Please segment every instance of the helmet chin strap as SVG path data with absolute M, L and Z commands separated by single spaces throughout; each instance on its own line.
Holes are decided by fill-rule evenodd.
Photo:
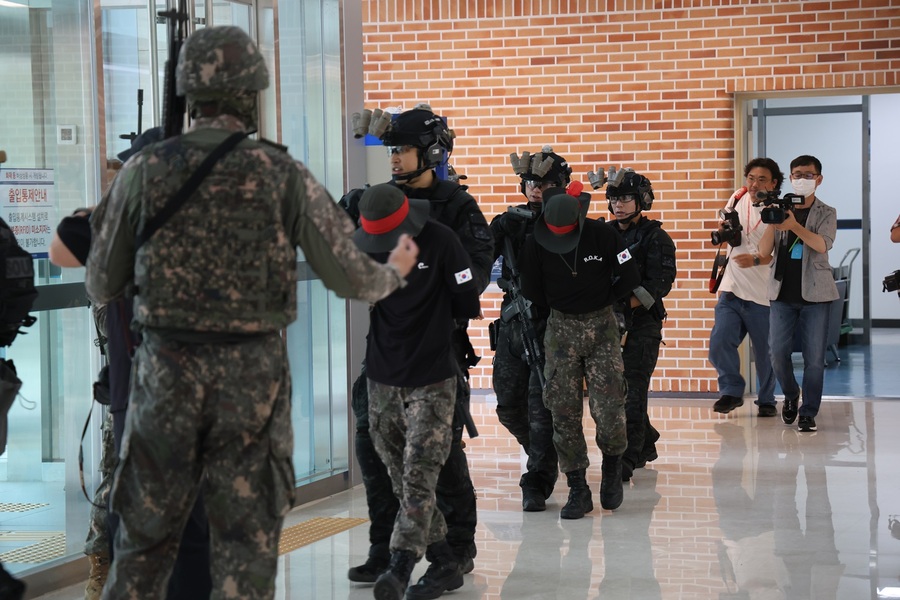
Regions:
M 631 213 L 620 218 L 618 217 L 615 219 L 619 222 L 624 221 L 629 221 L 639 214 L 642 211 L 636 210 Z M 611 205 L 609 207 L 609 212 L 615 216 L 615 213 Z
M 427 171 L 433 168 L 426 165 L 423 166 L 424 161 L 422 157 L 421 150 L 417 148 L 418 162 L 421 167 L 412 172 L 397 174 L 392 174 L 392 181 L 399 185 L 404 185 L 409 184 L 410 181 L 418 177 Z

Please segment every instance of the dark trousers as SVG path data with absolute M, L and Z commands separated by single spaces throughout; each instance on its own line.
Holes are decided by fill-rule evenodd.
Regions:
M 655 443 L 659 437 L 659 433 L 650 422 L 648 414 L 648 394 L 651 378 L 656 366 L 661 340 L 661 322 L 651 315 L 646 314 L 635 317 L 628 333 L 623 351 L 624 372 L 627 384 L 626 407 L 626 426 L 628 445 L 622 459 L 632 467 L 642 463 L 656 452 Z
M 369 430 L 367 385 L 364 367 L 361 375 L 353 385 L 351 402 L 356 419 L 355 449 L 365 488 L 370 522 L 369 536 L 370 542 L 369 556 L 389 557 L 390 540 L 399 504 L 392 491 L 391 480 L 386 468 L 375 450 Z M 459 558 L 474 557 L 476 553 L 474 538 L 477 521 L 474 487 L 471 480 L 465 453 L 462 446 L 463 423 L 457 411 L 453 419 L 453 433 L 449 455 L 439 474 L 436 490 L 437 507 L 444 516 L 448 528 L 447 541 Z M 468 405 L 470 395 L 468 385 L 463 378 L 458 376 L 457 401 Z
M 202 493 L 197 499 L 185 526 L 173 571 L 167 588 L 167 600 L 201 600 L 210 596 L 212 585 L 210 570 L 210 552 L 209 529 Z M 120 452 L 125 426 L 125 418 L 128 400 L 128 384 L 131 374 L 131 351 L 136 340 L 135 335 L 129 328 L 132 314 L 130 301 L 119 300 L 109 303 L 107 310 L 108 351 L 110 370 L 111 412 L 113 416 L 113 429 L 116 454 Z M 119 526 L 119 518 L 109 509 L 108 515 L 110 554 L 114 559 L 112 544 Z
M 526 469 L 520 480 L 520 487 L 537 490 L 547 498 L 551 495 L 559 474 L 557 453 L 553 443 L 552 415 L 544 404 L 541 384 L 537 373 L 526 362 L 520 323 L 513 321 L 503 324 L 498 321 L 497 346 L 494 357 L 492 377 L 492 385 L 497 398 L 497 418 L 526 451 L 528 457 Z M 539 338 L 543 337 L 545 323 L 541 323 L 537 331 Z

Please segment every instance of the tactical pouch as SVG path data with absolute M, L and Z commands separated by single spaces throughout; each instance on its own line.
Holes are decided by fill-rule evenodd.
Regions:
M 492 351 L 496 351 L 497 347 L 498 327 L 498 321 L 500 320 L 495 320 L 488 323 L 489 342 L 489 346 Z
M 105 365 L 99 372 L 97 381 L 93 383 L 93 398 L 99 403 L 105 406 L 109 405 L 111 401 L 109 373 L 109 366 Z
M 7 439 L 7 414 L 11 408 L 22 385 L 21 380 L 17 377 L 17 373 L 13 362 L 9 360 L 0 359 L 0 455 L 5 451 Z

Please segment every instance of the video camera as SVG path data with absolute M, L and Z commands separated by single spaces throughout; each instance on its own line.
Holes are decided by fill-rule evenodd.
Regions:
M 900 290 L 900 270 L 897 270 L 892 273 L 886 276 L 883 281 L 883 292 L 892 292 Z
M 729 243 L 733 248 L 741 245 L 741 233 L 743 228 L 740 222 L 738 213 L 732 208 L 728 208 L 720 211 L 721 225 L 716 231 L 711 232 L 711 240 L 714 245 L 718 246 L 725 242 Z
M 781 199 L 776 192 L 757 191 L 756 196 L 756 201 L 753 206 L 765 205 L 760 214 L 761 222 L 768 224 L 778 224 L 783 223 L 786 218 L 785 211 L 793 209 L 796 205 L 800 205 L 804 203 L 806 198 L 802 195 L 790 193 L 786 193 Z

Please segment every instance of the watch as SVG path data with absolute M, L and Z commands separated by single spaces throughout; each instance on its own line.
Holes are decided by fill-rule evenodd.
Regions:
M 762 263 L 760 263 L 760 258 L 758 254 L 754 254 L 753 259 L 754 266 L 758 266 Z

